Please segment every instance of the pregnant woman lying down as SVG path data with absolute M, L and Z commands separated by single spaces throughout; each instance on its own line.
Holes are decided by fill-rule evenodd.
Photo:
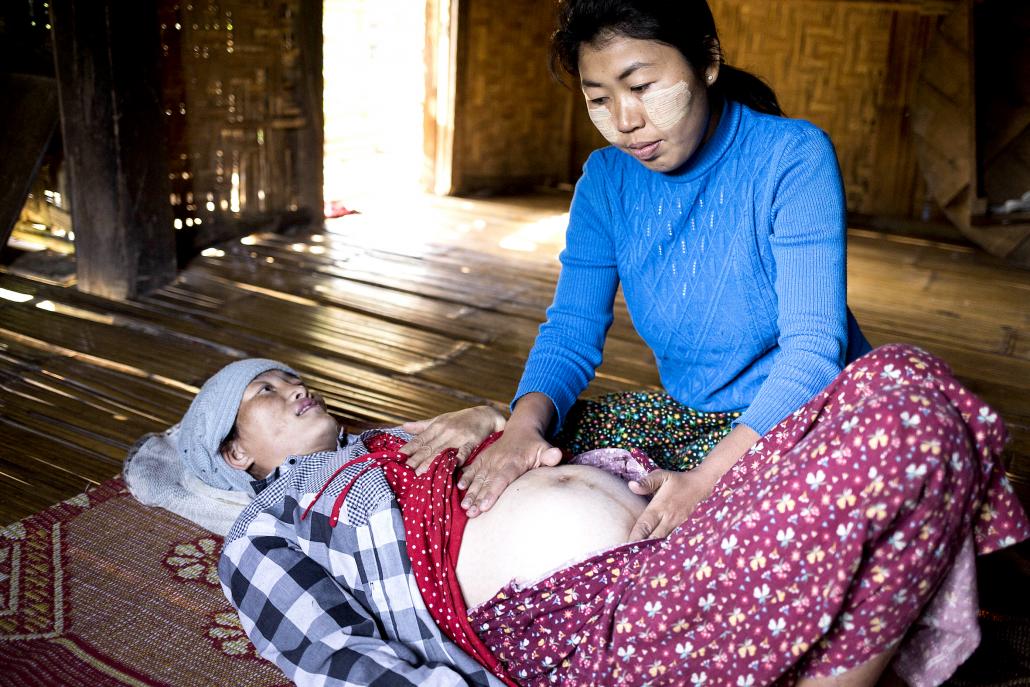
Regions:
M 626 486 L 626 479 L 646 480 L 647 457 L 618 451 L 590 452 L 574 463 L 532 470 L 508 487 L 493 509 L 471 520 L 464 514 L 456 478 L 459 462 L 472 463 L 503 427 L 503 417 L 486 407 L 464 411 L 494 435 L 467 456 L 444 449 L 419 476 L 406 462 L 407 435 L 397 430 L 371 431 L 340 446 L 337 423 L 290 368 L 270 360 L 246 360 L 226 367 L 206 383 L 184 417 L 180 445 L 184 460 L 208 484 L 256 494 L 227 537 L 219 567 L 221 583 L 256 648 L 298 684 L 733 684 L 874 684 L 892 658 L 895 672 L 925 684 L 939 683 L 976 645 L 934 646 L 955 658 L 948 668 L 926 671 L 907 649 L 920 635 L 909 631 L 955 587 L 960 562 L 1028 538 L 1028 523 L 997 462 L 1006 435 L 996 413 L 960 385 L 942 362 L 917 348 L 889 345 L 851 363 L 825 391 L 779 424 L 718 481 L 688 520 L 665 538 L 627 541 L 631 527 L 647 503 Z

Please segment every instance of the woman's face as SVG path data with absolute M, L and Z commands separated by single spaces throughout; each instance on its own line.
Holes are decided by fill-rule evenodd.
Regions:
M 299 378 L 279 370 L 272 370 L 259 375 L 246 387 L 236 420 L 237 437 L 226 458 L 233 467 L 248 469 L 253 476 L 263 479 L 291 455 L 302 455 L 322 450 L 330 450 L 336 447 L 339 428 L 335 419 L 327 413 L 323 399 L 307 389 Z
M 602 41 L 580 46 L 579 65 L 581 84 L 591 120 L 608 141 L 634 157 L 649 169 L 661 172 L 673 171 L 687 161 L 708 137 L 710 111 L 707 89 L 718 76 L 718 64 L 710 66 L 700 79 L 678 49 L 663 43 L 617 35 Z

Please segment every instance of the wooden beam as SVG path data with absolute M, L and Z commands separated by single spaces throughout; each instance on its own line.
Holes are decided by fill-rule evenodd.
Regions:
M 7 106 L 0 109 L 0 131 L 9 132 L 4 141 L 5 155 L 0 164 L 0 248 L 6 245 L 33 183 L 38 173 L 45 153 L 58 122 L 58 102 L 56 82 L 53 78 L 15 74 L 0 74 L 0 92 L 6 95 Z
M 324 150 L 323 81 L 323 0 L 301 0 L 297 23 L 297 33 L 302 74 L 301 85 L 303 90 L 302 101 L 305 112 L 306 124 L 298 130 L 297 180 L 301 209 L 308 209 L 311 214 L 311 226 L 321 226 L 324 218 L 324 176 L 323 172 Z
M 127 298 L 166 284 L 175 276 L 175 250 L 159 77 L 160 36 L 155 3 L 108 0 L 51 0 L 53 39 L 67 167 L 69 175 L 72 219 L 75 232 L 79 289 L 111 298 Z

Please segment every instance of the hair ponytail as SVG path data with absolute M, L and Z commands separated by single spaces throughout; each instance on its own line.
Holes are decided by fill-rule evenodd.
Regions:
M 746 71 L 724 64 L 720 66 L 718 79 L 710 90 L 714 94 L 721 95 L 723 98 L 741 103 L 758 112 L 779 116 L 784 114 L 773 89 L 760 78 Z

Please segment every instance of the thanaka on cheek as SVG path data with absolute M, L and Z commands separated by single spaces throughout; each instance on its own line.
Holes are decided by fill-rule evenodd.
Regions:
M 591 120 L 603 137 L 611 143 L 615 143 L 618 137 L 618 132 L 616 127 L 613 122 L 613 118 L 611 113 L 607 107 L 588 108 L 588 114 Z
M 681 79 L 678 83 L 668 88 L 647 93 L 641 97 L 647 115 L 652 124 L 660 130 L 665 130 L 676 124 L 686 116 L 689 111 L 692 94 L 686 82 Z

